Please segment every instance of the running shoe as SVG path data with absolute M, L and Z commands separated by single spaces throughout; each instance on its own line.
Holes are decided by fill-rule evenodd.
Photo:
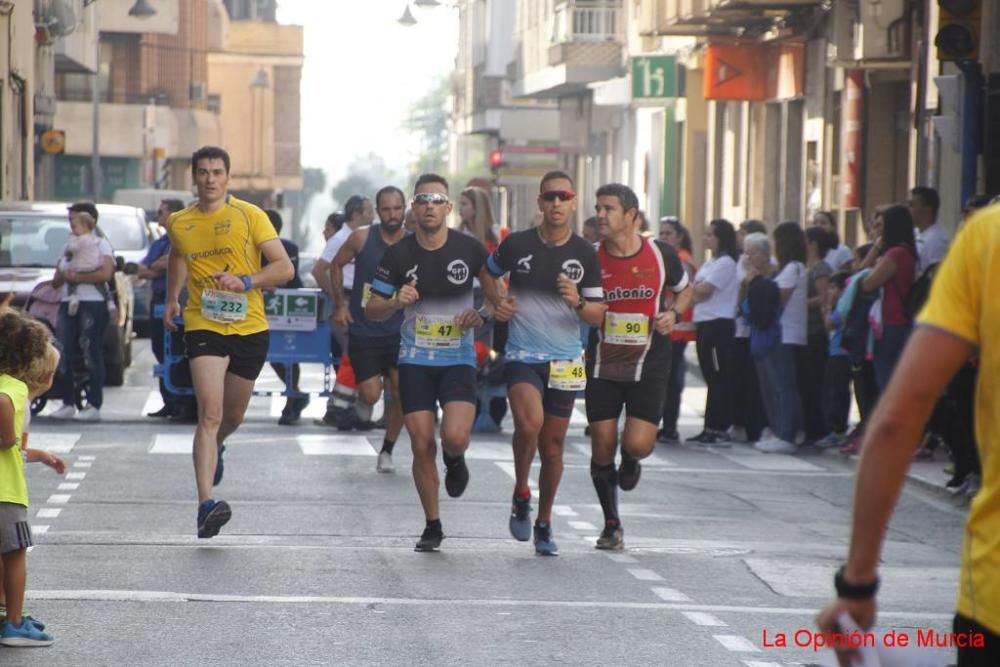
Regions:
M 200 504 L 198 514 L 198 538 L 212 538 L 218 534 L 222 526 L 226 524 L 231 518 L 231 509 L 227 502 L 208 499 Z
M 709 431 L 705 430 L 700 433 L 699 434 L 687 439 L 685 442 L 687 444 L 699 444 L 703 443 L 705 439 L 709 436 Z
M 67 404 L 62 406 L 62 407 L 48 415 L 50 418 L 58 420 L 70 420 L 74 418 L 77 412 L 75 406 Z
M 639 460 L 627 455 L 623 452 L 620 465 L 618 469 L 618 476 L 619 488 L 624 491 L 632 491 L 637 485 L 641 475 L 641 464 Z
M 11 647 L 34 647 L 49 646 L 54 643 L 54 638 L 40 629 L 29 619 L 24 617 L 18 625 L 8 621 L 4 622 L 0 635 L 0 645 Z
M 613 525 L 606 525 L 596 542 L 595 547 L 600 550 L 605 550 L 620 551 L 624 549 L 623 530 L 621 526 L 612 524 Z
M 446 470 L 445 479 L 445 487 L 447 492 L 450 497 L 457 498 L 463 494 L 467 486 L 469 479 L 469 471 L 463 454 L 449 461 L 445 459 L 445 466 Z
M 395 471 L 392 455 L 390 452 L 386 451 L 379 452 L 376 469 L 378 473 L 391 473 Z
M 680 438 L 679 433 L 675 430 L 669 430 L 661 429 L 657 435 L 657 442 L 664 444 L 675 445 L 680 444 Z
M 173 414 L 173 410 L 165 405 L 158 410 L 151 412 L 146 413 L 146 417 L 157 418 L 168 418 Z
M 99 408 L 89 406 L 76 413 L 73 419 L 77 421 L 92 422 L 101 422 L 101 416 Z
M 741 443 L 747 443 L 749 440 L 746 429 L 741 426 L 731 426 L 728 430 L 727 434 L 731 441 Z
M 509 528 L 512 535 L 516 540 L 524 542 L 529 540 L 531 536 L 531 511 L 530 496 L 522 498 L 515 495 L 513 499 L 511 513 L 509 523 Z
M 218 450 L 217 466 L 213 480 L 213 486 L 216 486 L 220 484 L 223 478 L 224 472 L 224 460 L 223 456 L 226 448 L 223 444 Z
M 860 435 L 857 437 L 848 439 L 839 449 L 840 453 L 846 456 L 854 455 L 859 453 L 861 449 L 861 444 L 862 440 Z
M 35 618 L 30 614 L 26 612 L 22 612 L 22 619 L 30 621 L 36 627 L 40 630 L 44 630 L 46 626 L 43 622 Z M 0 604 L 0 627 L 7 621 L 7 611 L 5 605 Z
M 426 527 L 413 549 L 417 552 L 435 552 L 439 551 L 442 541 L 445 537 L 442 530 L 436 528 Z
M 536 522 L 534 526 L 534 541 L 535 551 L 537 555 L 546 556 L 558 556 L 558 547 L 552 537 L 552 531 L 550 523 Z
M 732 442 L 727 433 L 721 431 L 707 430 L 699 437 L 701 438 L 692 442 L 697 445 L 724 448 L 728 448 L 732 446 Z
M 764 453 L 785 454 L 795 453 L 797 449 L 796 445 L 790 442 L 777 438 L 759 442 L 755 445 L 755 449 Z
M 814 446 L 820 449 L 830 449 L 835 447 L 839 447 L 845 442 L 846 436 L 843 434 L 831 432 L 814 443 Z

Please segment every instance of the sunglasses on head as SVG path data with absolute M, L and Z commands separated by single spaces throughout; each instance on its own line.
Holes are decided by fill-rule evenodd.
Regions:
M 415 204 L 426 205 L 431 204 L 442 205 L 450 202 L 449 198 L 447 195 L 439 193 L 422 193 L 414 196 L 412 203 Z
M 547 202 L 554 202 L 557 198 L 563 201 L 569 201 L 574 199 L 576 195 L 573 191 L 561 190 L 554 190 L 541 193 L 540 195 L 543 200 Z

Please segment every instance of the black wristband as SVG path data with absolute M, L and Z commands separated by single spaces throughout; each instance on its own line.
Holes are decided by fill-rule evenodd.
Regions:
M 879 587 L 880 580 L 877 576 L 872 582 L 865 584 L 853 584 L 846 581 L 844 576 L 845 566 L 841 566 L 837 571 L 835 575 L 834 582 L 838 597 L 853 600 L 867 600 L 875 597 Z

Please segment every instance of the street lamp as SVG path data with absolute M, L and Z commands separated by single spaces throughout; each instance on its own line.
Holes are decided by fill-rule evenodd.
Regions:
M 137 18 L 147 18 L 156 14 L 156 9 L 149 5 L 147 0 L 137 0 L 130 9 L 128 13 L 129 16 Z

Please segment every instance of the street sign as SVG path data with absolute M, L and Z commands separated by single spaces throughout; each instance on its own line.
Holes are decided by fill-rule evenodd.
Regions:
M 632 58 L 632 95 L 634 101 L 648 101 L 674 98 L 678 95 L 677 72 L 676 58 L 671 55 L 660 55 L 656 56 L 638 56 Z
M 319 315 L 319 292 L 315 290 L 278 289 L 273 291 L 264 292 L 264 305 L 269 327 L 276 331 L 312 331 L 316 329 Z

